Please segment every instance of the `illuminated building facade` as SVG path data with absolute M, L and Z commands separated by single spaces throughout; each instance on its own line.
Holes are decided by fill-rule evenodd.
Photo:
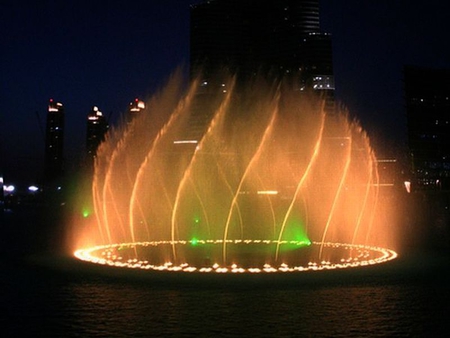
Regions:
M 96 156 L 96 152 L 99 145 L 104 139 L 106 133 L 109 127 L 108 123 L 105 117 L 102 113 L 97 106 L 94 106 L 87 116 L 87 123 L 86 144 L 86 148 L 87 154 L 89 159 L 94 159 Z
M 49 100 L 46 125 L 45 153 L 44 172 L 44 178 L 47 183 L 61 178 L 64 171 L 64 159 L 63 155 L 64 149 L 64 109 L 62 104 L 51 99 Z
M 145 109 L 145 103 L 137 98 L 135 98 L 135 100 L 131 102 L 130 102 L 126 116 L 126 120 L 127 124 L 130 124 L 133 120 L 134 118 L 138 116 L 141 111 Z
M 410 66 L 406 66 L 404 70 L 404 83 L 408 129 L 408 139 L 414 182 L 417 189 L 450 189 L 450 69 L 429 69 Z

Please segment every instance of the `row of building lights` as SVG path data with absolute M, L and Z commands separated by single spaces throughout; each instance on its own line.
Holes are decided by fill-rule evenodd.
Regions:
M 34 195 L 39 194 L 43 190 L 42 186 L 34 184 L 27 186 L 26 188 L 20 187 L 13 183 L 6 183 L 1 175 L 0 177 L 0 193 L 3 197 L 8 198 L 19 195 Z M 58 125 L 58 123 L 63 124 L 63 119 L 59 120 L 59 121 L 52 118 L 58 116 L 54 114 L 64 114 L 64 108 L 62 103 L 58 102 L 51 98 L 48 104 L 47 133 L 53 134 L 55 133 L 59 133 L 64 129 L 64 125 Z M 86 118 L 91 125 L 97 125 L 103 123 L 107 124 L 107 123 L 103 114 L 97 106 L 93 106 L 91 111 Z M 145 103 L 137 98 L 131 102 L 128 109 L 129 115 L 133 115 L 141 110 L 145 109 Z M 46 146 L 49 151 L 53 151 L 52 149 L 57 148 L 50 140 Z M 62 137 L 60 139 L 59 134 L 53 136 L 53 142 L 63 142 Z M 57 156 L 51 156 L 52 160 L 57 160 Z M 62 190 L 61 186 L 57 186 L 55 190 Z M 134 116 L 130 116 L 131 119 Z M 102 135 L 98 135 L 99 138 Z

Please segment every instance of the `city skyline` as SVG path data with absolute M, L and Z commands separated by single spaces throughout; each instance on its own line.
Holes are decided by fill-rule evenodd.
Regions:
M 63 4 L 48 2 L 31 4 L 27 7 L 12 2 L 1 4 L 3 31 L 9 32 L 0 40 L 6 51 L 1 57 L 1 69 L 5 79 L 0 96 L 2 169 L 6 180 L 18 178 L 32 180 L 37 171 L 42 171 L 44 143 L 41 123 L 45 122 L 45 110 L 50 97 L 63 104 L 66 112 L 66 157 L 85 150 L 86 116 L 95 104 L 107 116 L 112 115 L 114 123 L 135 97 L 147 98 L 164 84 L 166 78 L 179 66 L 188 66 L 189 44 L 189 5 L 200 1 L 178 1 L 155 1 L 148 5 L 138 1 L 124 4 L 113 2 L 107 8 L 85 2 L 67 2 Z M 449 5 L 433 1 L 426 4 L 416 1 L 368 1 L 363 3 L 356 1 L 327 1 L 321 0 L 321 28 L 332 35 L 337 101 L 348 107 L 351 114 L 358 118 L 376 144 L 390 138 L 400 143 L 405 140 L 406 126 L 402 87 L 402 67 L 406 64 L 449 69 L 450 51 L 445 42 L 448 23 L 444 21 Z

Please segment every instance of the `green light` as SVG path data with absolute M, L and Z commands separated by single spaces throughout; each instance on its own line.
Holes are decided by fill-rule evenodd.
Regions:
M 308 239 L 302 239 L 304 240 L 300 240 L 299 243 L 298 241 L 296 245 L 299 246 L 303 247 L 304 246 L 309 246 L 313 243 Z
M 301 229 L 295 229 L 298 230 L 294 232 L 293 236 L 296 241 L 298 241 L 298 244 L 296 245 L 303 246 L 307 246 L 311 245 L 311 241 L 310 240 L 304 231 L 300 228 Z
M 194 239 L 191 239 L 190 243 L 192 243 L 190 244 L 194 246 L 198 245 L 198 239 L 197 238 L 193 238 Z
M 194 219 L 194 223 L 199 224 L 200 222 L 200 218 L 199 217 L 195 217 Z
M 82 214 L 83 217 L 86 218 L 90 216 L 90 211 L 87 209 L 83 209 Z
M 283 239 L 289 241 L 295 241 L 295 244 L 286 244 L 282 246 L 281 250 L 294 250 L 302 247 L 306 247 L 312 244 L 306 232 L 305 226 L 298 216 L 297 218 L 294 218 L 287 224 Z

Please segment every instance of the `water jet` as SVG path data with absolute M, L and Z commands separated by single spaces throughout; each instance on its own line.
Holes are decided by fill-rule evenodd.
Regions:
M 92 183 L 92 201 L 95 218 L 78 237 L 81 241 L 77 245 L 75 256 L 81 260 L 112 266 L 161 271 L 208 272 L 224 273 L 291 272 L 329 270 L 371 265 L 393 260 L 398 254 L 384 247 L 392 241 L 392 232 L 387 216 L 389 207 L 380 189 L 376 157 L 366 134 L 344 109 L 325 111 L 323 101 L 319 97 L 282 85 L 257 80 L 246 88 L 236 87 L 232 79 L 222 84 L 221 91 L 202 88 L 202 81 L 195 81 L 184 91 L 180 79 L 174 75 L 163 90 L 147 102 L 147 108 L 132 121 L 111 131 L 98 149 Z

